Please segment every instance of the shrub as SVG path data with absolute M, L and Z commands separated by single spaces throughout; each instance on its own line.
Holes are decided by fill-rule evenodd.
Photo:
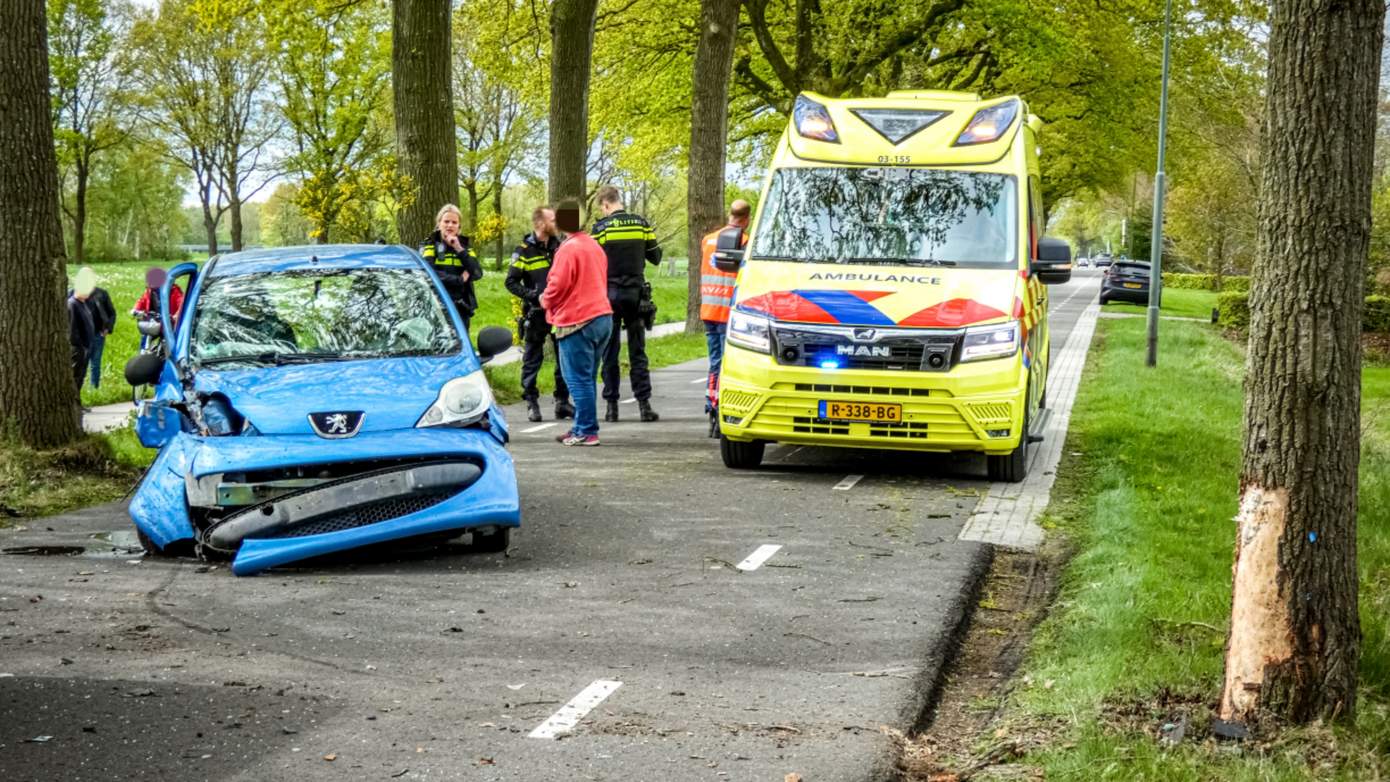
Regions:
M 1232 291 L 1219 294 L 1218 299 L 1218 305 L 1219 313 L 1218 324 L 1224 328 L 1244 330 L 1248 327 L 1250 318 L 1249 303 L 1249 293 Z
M 1215 285 L 1214 275 L 1208 274 L 1176 273 L 1163 273 L 1163 284 L 1165 288 L 1213 290 Z
M 1390 297 L 1384 296 L 1370 296 L 1365 299 L 1363 313 L 1362 325 L 1365 332 L 1390 333 Z
M 1221 292 L 1248 292 L 1250 289 L 1251 278 L 1248 276 L 1227 276 L 1222 278 L 1222 283 Z

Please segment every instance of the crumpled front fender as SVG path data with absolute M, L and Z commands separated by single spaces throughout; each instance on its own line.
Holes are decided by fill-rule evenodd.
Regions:
M 162 549 L 175 542 L 194 539 L 195 534 L 187 508 L 184 476 L 192 466 L 192 456 L 199 443 L 196 438 L 178 432 L 158 454 L 136 490 L 129 507 L 129 513 L 136 526 L 147 535 L 154 544 Z

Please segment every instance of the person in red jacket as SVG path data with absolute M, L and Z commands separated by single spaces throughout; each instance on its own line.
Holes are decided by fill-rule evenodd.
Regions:
M 161 307 L 160 298 L 160 290 L 167 278 L 167 272 L 159 267 L 150 267 L 147 271 L 145 276 L 147 287 L 133 308 L 132 313 L 139 319 L 155 318 L 159 316 Z M 184 296 L 182 291 L 176 282 L 170 289 L 171 320 L 176 321 L 181 312 Z
M 556 211 L 556 225 L 561 235 L 561 244 L 555 255 L 540 302 L 548 321 L 555 329 L 561 367 L 575 410 L 574 427 L 555 439 L 565 446 L 600 446 L 598 431 L 596 380 L 602 357 L 612 332 L 612 308 L 608 300 L 607 259 L 604 251 L 592 237 L 582 231 L 579 203 L 568 198 L 559 204 Z

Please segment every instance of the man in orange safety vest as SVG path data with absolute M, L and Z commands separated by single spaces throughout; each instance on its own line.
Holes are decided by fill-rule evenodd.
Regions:
M 709 359 L 709 376 L 706 399 L 706 413 L 711 412 L 717 403 L 718 377 L 722 361 L 724 342 L 733 301 L 736 273 L 723 272 L 714 265 L 713 259 L 719 234 L 730 227 L 747 228 L 751 213 L 751 205 L 746 200 L 738 199 L 731 204 L 727 225 L 704 236 L 701 243 L 701 318 L 704 323 Z

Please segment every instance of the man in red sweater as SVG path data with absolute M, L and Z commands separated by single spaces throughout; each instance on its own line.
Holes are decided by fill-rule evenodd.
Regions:
M 583 232 L 578 201 L 567 199 L 556 208 L 556 223 L 562 242 L 556 253 L 541 300 L 548 321 L 555 329 L 562 373 L 570 391 L 575 410 L 573 429 L 557 437 L 557 441 L 566 446 L 600 446 L 596 402 L 596 379 L 600 363 L 612 331 L 612 312 L 607 293 L 607 260 L 604 251 L 590 236 Z

